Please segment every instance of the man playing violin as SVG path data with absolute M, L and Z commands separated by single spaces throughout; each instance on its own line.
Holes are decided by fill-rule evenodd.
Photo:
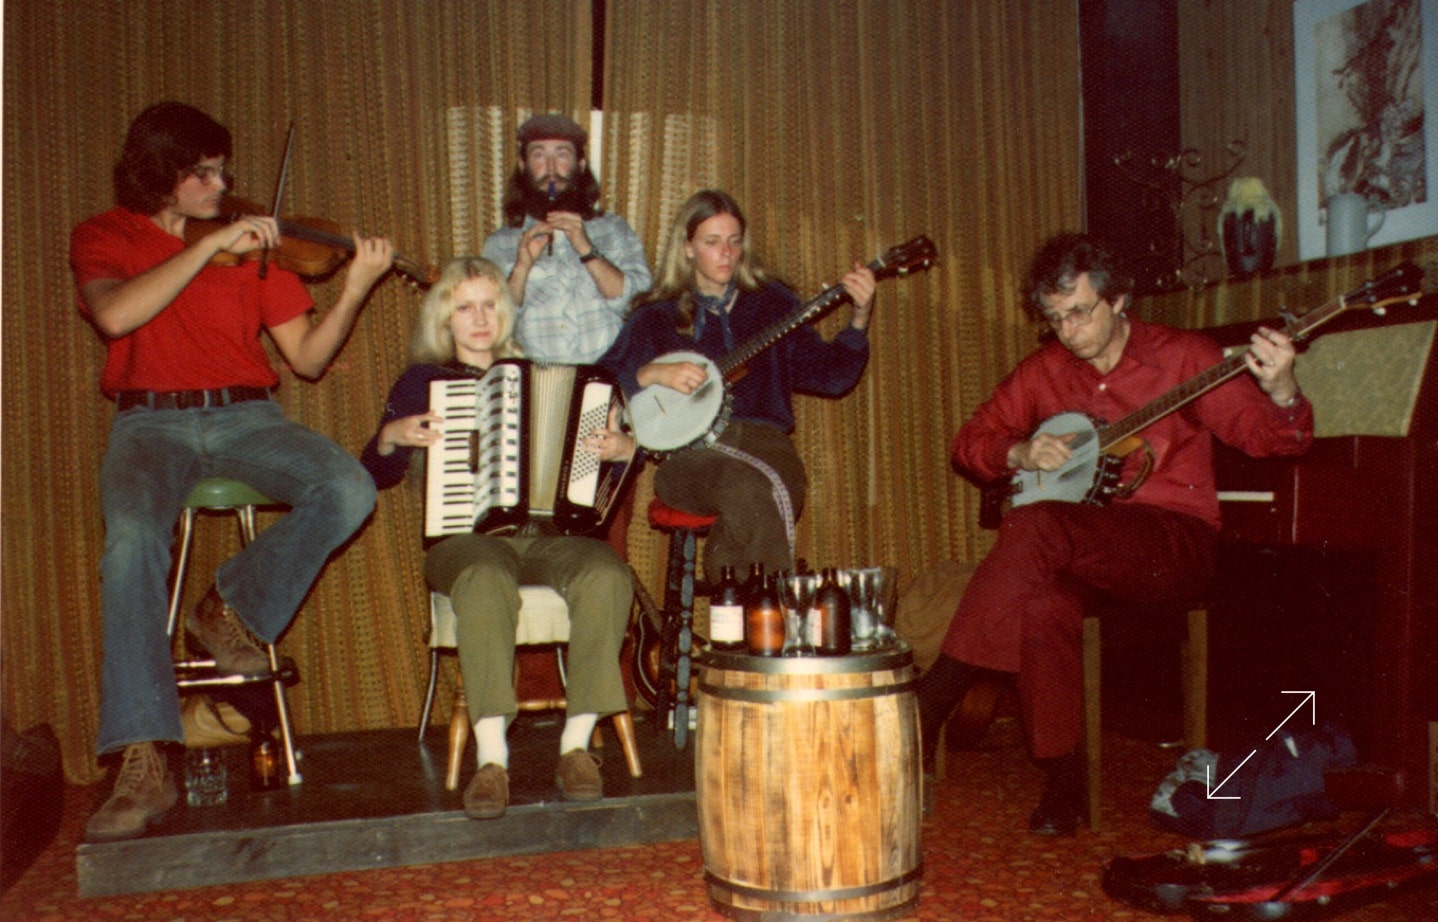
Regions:
M 224 171 L 233 147 L 229 130 L 188 104 L 162 102 L 148 107 L 132 122 L 113 176 L 118 207 L 82 222 L 72 233 L 70 255 L 82 313 L 102 335 L 108 348 L 100 389 L 118 404 L 100 477 L 107 538 L 101 566 L 104 637 L 103 678 L 98 753 L 124 752 L 114 792 L 87 825 L 90 841 L 109 841 L 139 835 L 175 803 L 178 794 L 167 770 L 163 744 L 184 740 L 167 630 L 167 579 L 173 526 L 190 491 L 202 477 L 238 478 L 292 511 L 223 565 L 187 623 L 190 647 L 207 650 L 223 673 L 266 672 L 270 661 L 254 638 L 271 643 L 285 630 L 329 554 L 361 525 L 373 508 L 376 490 L 361 465 L 330 439 L 285 418 L 272 393 L 280 381 L 258 336 L 263 328 L 295 373 L 318 380 L 345 341 L 374 283 L 390 268 L 394 250 L 387 240 L 357 238 L 342 293 L 317 323 L 310 318 L 313 301 L 297 276 L 276 266 L 227 259 L 279 244 L 276 219 L 248 215 L 187 243 L 186 221 L 216 218 L 229 183 Z
M 971 687 L 987 673 L 1015 673 L 1031 752 L 1045 770 L 1045 788 L 1028 825 L 1035 834 L 1073 834 L 1083 813 L 1081 621 L 1086 601 L 1096 593 L 1145 604 L 1187 600 L 1202 590 L 1213 570 L 1219 525 L 1219 509 L 1212 463 L 1213 437 L 1254 456 L 1300 454 L 1313 439 L 1313 408 L 1298 390 L 1293 342 L 1281 331 L 1259 329 L 1244 360 L 1250 375 L 1221 384 L 1140 432 L 1154 453 L 1153 469 L 1133 492 L 1106 505 L 1049 500 L 1017 505 L 1003 518 L 996 544 L 972 576 L 953 618 L 935 665 L 921 678 L 918 692 L 926 765 L 931 765 L 938 731 Z M 1020 472 L 1056 472 L 1068 462 L 1078 447 L 1073 432 L 1044 431 L 1045 420 L 1073 411 L 1112 423 L 1223 361 L 1219 346 L 1201 334 L 1149 324 L 1128 315 L 1132 286 L 1112 256 L 1089 236 L 1063 233 L 1047 242 L 1033 259 L 1026 286 L 1026 309 L 1053 333 L 1049 342 L 1019 364 L 959 430 L 951 448 L 956 467 L 980 483 L 1003 481 Z

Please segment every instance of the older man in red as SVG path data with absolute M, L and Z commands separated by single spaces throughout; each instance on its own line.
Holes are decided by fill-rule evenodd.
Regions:
M 996 545 L 975 572 L 950 625 L 939 659 L 920 681 L 919 697 L 925 745 L 930 750 L 941 726 L 975 680 L 986 672 L 1015 673 L 1032 754 L 1046 770 L 1046 786 L 1029 828 L 1038 834 L 1073 834 L 1083 811 L 1081 625 L 1085 603 L 1097 594 L 1144 602 L 1182 600 L 1200 589 L 1212 573 L 1220 517 L 1212 464 L 1213 437 L 1254 456 L 1299 454 L 1312 443 L 1313 409 L 1297 388 L 1294 345 L 1283 332 L 1261 328 L 1253 337 L 1245 362 L 1251 375 L 1227 382 L 1142 430 L 1153 455 L 1153 469 L 1135 491 L 1102 506 L 1082 501 L 1042 501 L 1019 505 L 1004 518 Z M 1128 315 L 1132 286 L 1103 247 L 1087 236 L 1067 234 L 1050 239 L 1036 256 L 1027 281 L 1028 310 L 1052 329 L 1053 340 L 1020 363 L 957 433 L 951 449 L 956 465 L 979 481 L 1005 480 L 1024 470 L 1038 479 L 1065 466 L 1078 448 L 1073 431 L 1044 423 L 1060 413 L 1077 412 L 1111 423 L 1223 361 L 1218 345 L 1200 334 L 1143 322 Z

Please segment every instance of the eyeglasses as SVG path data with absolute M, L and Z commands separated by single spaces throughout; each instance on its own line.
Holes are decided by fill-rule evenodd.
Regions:
M 1101 298 L 1088 306 L 1076 306 L 1061 314 L 1057 315 L 1045 313 L 1042 319 L 1055 331 L 1061 331 L 1066 323 L 1070 323 L 1075 327 L 1085 326 L 1092 321 L 1094 312 L 1106 300 Z
M 232 186 L 233 176 L 228 170 L 228 166 L 218 167 L 201 164 L 183 171 L 180 177 L 182 181 L 192 177 L 196 179 L 202 184 L 208 185 L 217 179 L 227 186 Z

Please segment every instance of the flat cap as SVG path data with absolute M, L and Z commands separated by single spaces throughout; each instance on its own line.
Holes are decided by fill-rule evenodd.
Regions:
M 531 117 L 521 125 L 518 131 L 518 141 L 522 149 L 528 143 L 539 140 L 567 140 L 579 147 L 587 143 L 587 133 L 575 122 L 566 116 L 555 113 L 546 113 Z

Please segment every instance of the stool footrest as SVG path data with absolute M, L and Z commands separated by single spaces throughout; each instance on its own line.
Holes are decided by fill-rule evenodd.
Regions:
M 299 673 L 294 661 L 286 656 L 277 671 L 267 670 L 252 673 L 226 674 L 215 671 L 215 660 L 183 660 L 174 662 L 177 685 L 181 688 L 242 685 L 273 682 L 277 678 L 289 686 L 299 681 Z

